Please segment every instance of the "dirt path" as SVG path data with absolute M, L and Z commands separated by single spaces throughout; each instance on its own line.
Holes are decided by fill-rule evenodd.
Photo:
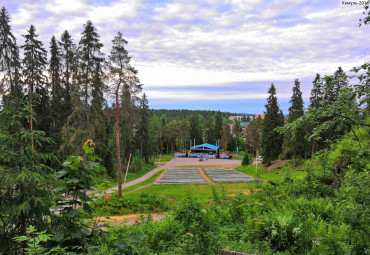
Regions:
M 208 183 L 213 183 L 213 182 L 212 180 L 208 178 L 203 169 L 204 168 L 198 167 L 198 170 L 203 179 Z
M 145 216 L 144 217 L 144 220 L 148 220 L 147 219 L 149 215 L 152 217 L 153 221 L 160 221 L 164 218 L 166 213 L 153 213 L 151 214 L 134 214 L 119 216 L 97 217 L 97 222 L 101 223 L 112 224 L 118 224 L 131 225 L 138 224 L 142 223 L 141 215 Z

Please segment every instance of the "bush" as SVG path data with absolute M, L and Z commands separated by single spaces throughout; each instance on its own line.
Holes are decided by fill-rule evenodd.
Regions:
M 243 167 L 244 166 L 249 165 L 253 163 L 253 160 L 252 155 L 246 152 L 244 155 L 242 162 Z

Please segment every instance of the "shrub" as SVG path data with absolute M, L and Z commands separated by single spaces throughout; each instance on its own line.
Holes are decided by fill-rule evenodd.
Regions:
M 253 160 L 252 155 L 246 152 L 243 158 L 242 163 L 243 166 L 249 165 L 253 163 Z

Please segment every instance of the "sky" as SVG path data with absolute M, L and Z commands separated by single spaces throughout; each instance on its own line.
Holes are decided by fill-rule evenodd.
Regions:
M 132 59 L 132 64 L 139 72 L 138 76 L 149 99 L 149 108 L 160 109 L 187 109 L 218 110 L 239 113 L 263 113 L 268 95 L 267 91 L 272 82 L 276 86 L 279 106 L 287 115 L 294 79 L 300 79 L 305 106 L 308 106 L 312 82 L 316 74 L 331 75 L 341 66 L 345 72 L 370 60 L 370 26 L 358 26 L 358 21 L 362 16 L 363 7 L 359 5 L 343 5 L 343 1 L 335 0 L 216 0 L 45 0 L 0 0 L 0 6 L 5 6 L 11 16 L 11 25 L 19 45 L 23 44 L 23 36 L 31 24 L 35 26 L 40 39 L 48 50 L 51 36 L 59 37 L 66 29 L 72 34 L 75 44 L 79 42 L 83 26 L 90 19 L 97 28 L 104 46 L 102 51 L 108 56 L 115 35 L 120 31 L 128 42 L 127 48 Z M 349 1 L 357 4 L 361 1 Z

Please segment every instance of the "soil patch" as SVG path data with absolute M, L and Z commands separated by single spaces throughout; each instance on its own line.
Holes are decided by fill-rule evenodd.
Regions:
M 268 167 L 267 168 L 268 171 L 270 171 L 278 167 L 281 167 L 285 165 L 288 161 L 289 160 L 283 160 L 281 161 L 277 161 L 273 163 L 273 164 Z
M 119 216 L 99 217 L 98 217 L 97 221 L 103 223 L 109 224 L 110 225 L 114 225 L 121 224 L 128 225 L 141 224 L 142 222 L 141 215 L 143 215 L 145 220 L 146 219 L 147 219 L 149 215 L 153 218 L 153 221 L 160 221 L 165 217 L 165 213 L 153 213 L 153 214 L 135 214 Z
M 198 168 L 198 170 L 203 179 L 208 183 L 213 183 L 207 176 L 204 172 L 202 168 Z

